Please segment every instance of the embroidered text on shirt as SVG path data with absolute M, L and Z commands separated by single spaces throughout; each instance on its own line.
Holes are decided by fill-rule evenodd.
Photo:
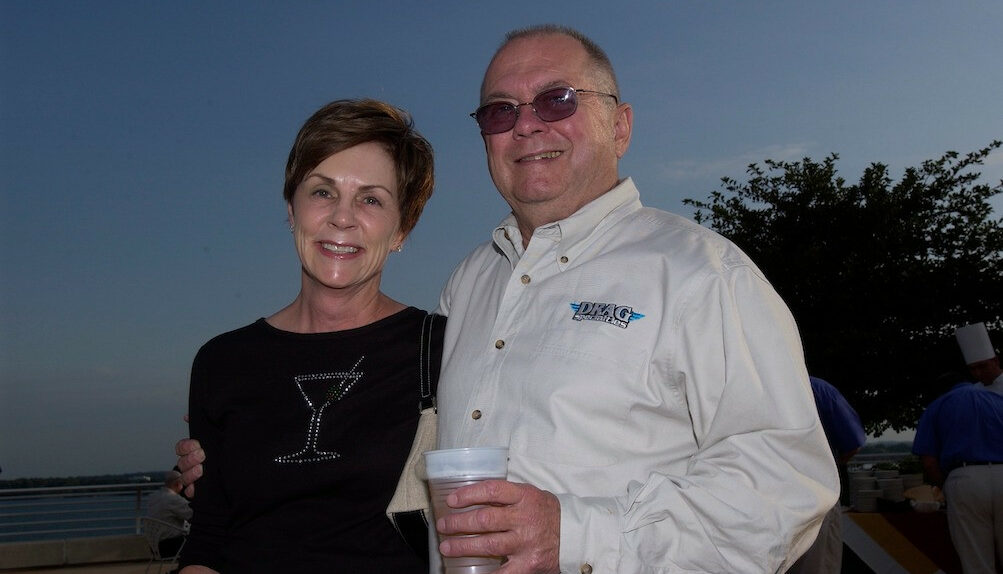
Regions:
M 634 312 L 631 307 L 612 303 L 600 303 L 583 301 L 579 303 L 575 302 L 570 304 L 575 313 L 571 319 L 578 321 L 599 321 L 626 329 L 630 321 L 644 318 L 643 314 Z

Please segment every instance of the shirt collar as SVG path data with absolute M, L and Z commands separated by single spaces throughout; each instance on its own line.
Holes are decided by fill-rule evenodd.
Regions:
M 566 263 L 578 255 L 583 248 L 583 240 L 590 236 L 604 223 L 603 227 L 642 207 L 637 188 L 630 177 L 624 179 L 609 191 L 584 206 L 568 218 L 536 228 L 531 241 L 548 240 L 561 244 L 562 262 Z M 513 264 L 520 259 L 524 252 L 521 235 L 514 215 L 510 213 L 494 230 L 492 236 L 495 244 Z

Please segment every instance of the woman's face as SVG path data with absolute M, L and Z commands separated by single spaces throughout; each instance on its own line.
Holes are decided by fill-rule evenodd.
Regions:
M 297 188 L 288 207 L 295 243 L 302 265 L 305 288 L 309 284 L 335 289 L 378 291 L 383 267 L 390 251 L 400 246 L 404 238 L 399 229 L 401 216 L 395 168 L 391 158 L 379 143 L 371 142 L 355 146 L 329 156 L 310 172 Z

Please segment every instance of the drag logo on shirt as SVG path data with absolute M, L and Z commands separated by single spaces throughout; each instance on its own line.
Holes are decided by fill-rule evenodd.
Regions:
M 644 315 L 636 312 L 629 306 L 612 303 L 582 302 L 569 303 L 574 312 L 572 319 L 576 321 L 599 321 L 625 329 L 631 321 L 641 319 Z

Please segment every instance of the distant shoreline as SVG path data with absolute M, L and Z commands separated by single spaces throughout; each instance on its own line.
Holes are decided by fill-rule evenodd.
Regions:
M 140 482 L 162 482 L 166 471 L 149 471 L 145 472 L 80 476 L 56 477 L 34 477 L 0 480 L 0 489 L 85 486 L 112 484 L 128 484 Z

